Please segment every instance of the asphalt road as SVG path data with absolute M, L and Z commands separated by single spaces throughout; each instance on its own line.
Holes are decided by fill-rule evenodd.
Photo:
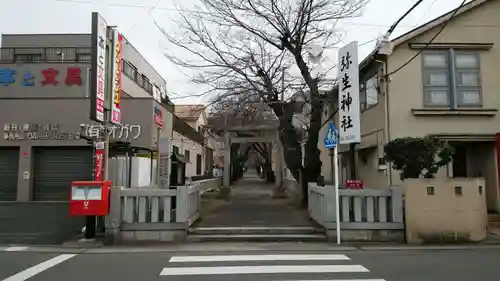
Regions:
M 241 252 L 155 253 L 47 253 L 23 251 L 4 252 L 0 250 L 0 281 L 21 281 L 25 280 L 42 281 L 67 280 L 76 281 L 98 281 L 102 280 L 131 281 L 173 280 L 194 281 L 258 280 L 267 281 L 292 280 L 369 281 L 441 281 L 445 280 L 462 281 L 500 281 L 500 248 L 494 249 L 448 250 L 341 251 L 277 251 L 267 252 L 253 251 Z

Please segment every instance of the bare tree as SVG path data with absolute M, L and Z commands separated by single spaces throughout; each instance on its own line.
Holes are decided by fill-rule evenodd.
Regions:
M 200 0 L 204 7 L 196 7 L 198 11 L 179 12 L 179 30 L 183 33 L 179 35 L 168 34 L 158 26 L 172 45 L 190 54 L 190 59 L 169 54 L 168 58 L 177 65 L 189 68 L 198 72 L 193 81 L 208 87 L 220 96 L 248 93 L 254 94 L 268 104 L 279 119 L 280 129 L 280 139 L 283 144 L 286 164 L 297 181 L 301 181 L 304 197 L 304 204 L 307 204 L 307 182 L 317 181 L 321 173 L 320 153 L 317 148 L 319 131 L 321 127 L 322 108 L 325 100 L 321 95 L 318 84 L 322 75 L 314 75 L 307 59 L 307 51 L 318 46 L 325 47 L 338 43 L 339 39 L 335 26 L 338 20 L 358 16 L 360 10 L 368 0 Z M 307 92 L 311 111 L 310 114 L 305 153 L 305 166 L 301 164 L 301 148 L 292 125 L 292 119 L 296 103 L 282 101 L 280 98 L 283 93 L 291 90 Z M 282 69 L 294 69 L 301 73 L 297 78 Z

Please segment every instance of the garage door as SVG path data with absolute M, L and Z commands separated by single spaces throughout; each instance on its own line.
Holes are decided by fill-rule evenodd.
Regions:
M 0 201 L 15 201 L 17 197 L 18 168 L 19 164 L 19 148 L 0 148 Z
M 34 158 L 35 162 L 34 171 L 33 195 L 35 201 L 69 201 L 70 187 L 71 182 L 77 180 L 92 180 L 93 156 L 91 147 L 51 147 L 35 148 Z

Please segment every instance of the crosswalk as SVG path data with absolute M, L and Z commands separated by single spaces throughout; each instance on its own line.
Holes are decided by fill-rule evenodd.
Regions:
M 263 255 L 217 255 L 195 256 L 172 256 L 169 260 L 168 266 L 163 268 L 159 275 L 166 277 L 197 276 L 201 279 L 205 280 L 210 274 L 214 277 L 233 276 L 236 278 L 246 275 L 252 275 L 252 280 L 274 281 L 283 280 L 291 280 L 302 281 L 306 280 L 325 281 L 386 281 L 385 279 L 375 278 L 369 269 L 359 264 L 353 264 L 350 258 L 342 254 L 265 254 Z

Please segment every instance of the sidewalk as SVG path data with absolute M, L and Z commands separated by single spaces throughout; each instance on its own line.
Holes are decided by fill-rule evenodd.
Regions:
M 312 226 L 307 210 L 300 208 L 299 202 L 294 202 L 291 198 L 283 199 L 277 199 L 272 197 L 274 185 L 268 183 L 252 174 L 250 174 L 231 186 L 231 194 L 228 200 L 222 199 L 215 196 L 204 196 L 202 199 L 201 216 L 202 220 L 195 225 L 198 227 L 213 227 L 244 226 L 248 227 L 257 226 L 263 227 L 280 226 L 289 227 L 308 226 Z
M 495 250 L 500 249 L 500 243 L 496 244 L 475 244 L 453 245 L 410 245 L 385 243 L 347 243 L 339 245 L 332 243 L 307 243 L 287 242 L 275 243 L 237 242 L 233 243 L 229 242 L 206 242 L 202 243 L 167 244 L 147 246 L 111 246 L 89 247 L 38 246 L 0 246 L 0 252 L 23 252 L 46 253 L 70 253 L 77 254 L 81 253 L 96 254 L 119 253 L 158 253 L 181 252 L 195 252 L 199 253 L 218 252 L 233 252 L 258 251 L 262 252 L 271 251 L 285 251 L 289 252 L 300 251 L 323 252 L 382 251 L 406 251 L 439 250 L 481 250 L 490 249 Z

